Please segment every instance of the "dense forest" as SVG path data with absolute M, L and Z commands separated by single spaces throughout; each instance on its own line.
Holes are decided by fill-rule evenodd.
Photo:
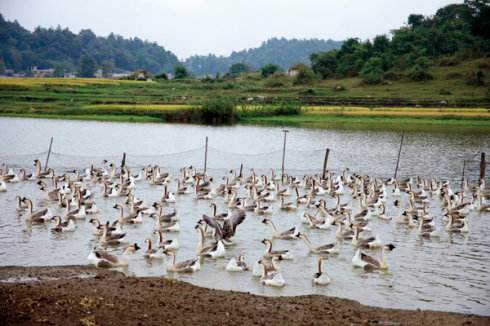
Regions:
M 82 60 L 93 62 L 96 66 L 108 69 L 132 71 L 139 69 L 144 69 L 156 73 L 163 71 L 172 71 L 174 66 L 179 63 L 178 59 L 174 54 L 155 43 L 151 43 L 137 38 L 127 39 L 117 35 L 111 34 L 107 37 L 98 37 L 90 30 L 83 30 L 76 34 L 67 29 L 57 28 L 37 28 L 32 32 L 25 29 L 16 21 L 12 22 L 7 21 L 0 14 L 0 65 L 18 71 L 27 71 L 32 65 L 41 68 L 57 68 L 70 71 L 78 71 Z
M 198 76 L 221 74 L 228 72 L 229 68 L 235 63 L 242 63 L 247 65 L 251 70 L 256 70 L 265 65 L 272 63 L 277 65 L 283 69 L 286 69 L 292 65 L 298 63 L 309 63 L 309 57 L 311 53 L 322 51 L 326 51 L 339 48 L 343 42 L 330 40 L 310 39 L 299 40 L 299 39 L 272 38 L 264 42 L 257 48 L 246 49 L 238 52 L 233 52 L 229 57 L 217 56 L 212 54 L 205 56 L 192 56 L 185 61 L 185 65 L 189 71 Z
M 405 77 L 415 81 L 420 81 L 433 79 L 427 68 L 434 64 L 451 66 L 465 60 L 490 56 L 490 6 L 488 0 L 467 0 L 462 4 L 452 4 L 440 9 L 432 16 L 427 17 L 422 15 L 413 14 L 408 17 L 407 25 L 392 31 L 391 37 L 384 35 L 377 36 L 372 40 L 368 40 L 363 42 L 356 38 L 347 39 L 338 50 L 314 53 L 311 56 L 311 67 L 316 76 L 323 79 L 339 78 L 360 76 L 366 84 L 376 84 Z M 483 76 L 481 71 L 474 71 L 474 84 L 482 83 Z

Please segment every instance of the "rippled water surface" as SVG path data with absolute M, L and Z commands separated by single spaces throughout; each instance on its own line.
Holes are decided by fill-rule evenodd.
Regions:
M 415 308 L 490 314 L 490 214 L 472 212 L 468 217 L 470 232 L 464 235 L 443 233 L 439 241 L 418 238 L 415 230 L 403 225 L 374 219 L 370 225 L 385 243 L 394 243 L 397 249 L 386 255 L 390 271 L 367 273 L 353 268 L 350 261 L 355 250 L 349 242 L 343 243 L 338 257 L 329 258 L 325 266 L 333 282 L 326 287 L 312 287 L 311 278 L 316 271 L 317 258 L 308 254 L 305 244 L 300 241 L 274 240 L 274 249 L 290 249 L 296 257 L 293 261 L 283 261 L 281 265 L 287 285 L 281 289 L 264 288 L 250 273 L 231 274 L 223 270 L 229 258 L 243 250 L 250 266 L 260 258 L 265 249 L 259 241 L 271 235 L 270 228 L 261 223 L 262 219 L 249 212 L 244 223 L 238 227 L 235 246 L 227 250 L 227 259 L 205 260 L 201 271 L 192 275 L 168 275 L 162 262 L 148 262 L 143 257 L 143 250 L 133 255 L 127 272 L 139 276 L 162 276 L 175 277 L 202 286 L 243 291 L 266 295 L 324 294 L 358 300 L 364 304 L 411 309 Z M 209 136 L 210 149 L 208 166 L 218 185 L 228 169 L 244 164 L 246 173 L 251 166 L 260 169 L 281 166 L 282 128 L 270 127 L 238 126 L 213 128 L 201 126 L 183 125 L 110 123 L 0 118 L 0 163 L 5 162 L 17 169 L 21 167 L 32 169 L 32 159 L 39 157 L 44 161 L 45 155 L 34 154 L 45 151 L 52 135 L 55 139 L 51 164 L 59 174 L 66 168 L 87 166 L 91 162 L 99 164 L 103 157 L 118 161 L 122 152 L 128 153 L 128 164 L 136 170 L 144 163 L 159 163 L 176 176 L 177 167 L 192 164 L 202 168 L 204 136 Z M 85 264 L 89 250 L 97 242 L 87 221 L 78 221 L 76 231 L 71 234 L 52 234 L 50 225 L 28 225 L 15 211 L 15 195 L 30 196 L 37 207 L 47 205 L 44 195 L 32 182 L 8 184 L 8 191 L 0 194 L 0 265 L 24 265 L 22 266 Z M 400 138 L 400 132 L 381 131 L 315 130 L 291 128 L 287 141 L 286 169 L 300 176 L 306 172 L 319 173 L 323 162 L 324 148 L 330 147 L 329 168 L 336 170 L 347 166 L 355 171 L 385 177 L 393 175 Z M 406 133 L 400 164 L 400 176 L 421 175 L 449 179 L 455 188 L 459 187 L 463 159 L 475 159 L 475 153 L 490 150 L 490 137 L 485 134 L 412 132 Z M 194 225 L 203 213 L 210 213 L 209 202 L 195 200 L 193 195 L 179 196 L 176 208 L 179 213 L 181 228 L 180 233 L 168 234 L 168 238 L 178 238 L 181 245 L 176 260 L 194 257 L 198 239 Z M 311 230 L 299 221 L 304 208 L 286 213 L 279 210 L 277 202 L 273 220 L 280 230 L 297 225 L 316 245 L 335 241 L 335 230 Z M 96 215 L 103 221 L 117 219 L 118 212 L 111 207 L 123 198 L 101 199 L 99 186 L 92 186 L 100 212 Z M 152 237 L 153 219 L 146 217 L 142 225 L 126 227 L 128 240 L 144 246 L 144 238 Z M 163 187 L 149 185 L 143 181 L 137 184 L 136 195 L 151 203 L 162 198 Z M 429 212 L 434 215 L 438 229 L 443 229 L 439 199 L 433 198 Z M 395 219 L 399 213 L 388 198 L 387 214 Z M 469 162 L 467 174 L 474 179 L 478 169 Z M 217 201 L 220 211 L 226 210 L 221 197 Z M 341 202 L 351 202 L 350 195 L 345 194 Z M 359 210 L 358 202 L 353 201 L 354 213 Z M 330 208 L 336 202 L 327 196 Z M 121 248 L 108 248 L 118 254 Z

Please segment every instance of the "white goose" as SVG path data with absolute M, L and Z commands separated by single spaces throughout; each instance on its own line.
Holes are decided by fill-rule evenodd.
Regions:
M 288 240 L 295 240 L 297 239 L 298 229 L 296 226 L 289 229 L 285 231 L 278 231 L 274 223 L 269 219 L 263 219 L 262 222 L 263 223 L 271 226 L 272 230 L 272 237 L 277 239 Z
M 330 284 L 331 280 L 329 276 L 326 271 L 323 271 L 323 261 L 327 259 L 324 257 L 319 257 L 318 262 L 318 272 L 314 274 L 313 279 L 313 283 L 317 285 L 326 285 Z
M 225 269 L 229 272 L 238 272 L 247 271 L 248 267 L 244 260 L 244 256 L 241 254 L 239 255 L 231 258 L 227 265 Z
M 129 265 L 129 261 L 128 256 L 136 251 L 140 249 L 136 242 L 135 244 L 128 246 L 124 251 L 121 257 L 118 257 L 97 249 L 94 247 L 88 256 L 89 263 L 96 266 L 96 267 L 105 268 L 124 267 Z

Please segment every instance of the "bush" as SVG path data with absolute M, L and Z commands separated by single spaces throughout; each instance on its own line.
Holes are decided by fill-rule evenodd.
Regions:
M 267 64 L 263 66 L 262 66 L 260 70 L 262 78 L 266 78 L 272 75 L 281 70 L 280 66 L 279 66 L 275 64 Z
M 164 72 L 161 73 L 157 75 L 155 75 L 155 79 L 159 81 L 168 80 L 168 77 L 166 73 Z
M 464 76 L 460 73 L 456 72 L 451 72 L 446 75 L 446 79 L 450 80 L 451 79 L 459 79 L 463 77 Z
M 272 111 L 276 115 L 296 115 L 300 114 L 301 110 L 301 105 L 296 103 L 288 102 L 284 102 L 286 103 L 282 103 Z
M 385 80 L 396 81 L 401 79 L 401 74 L 397 73 L 392 70 L 388 71 L 383 74 L 383 79 Z
M 300 95 L 308 96 L 312 96 L 316 94 L 316 91 L 314 89 L 310 88 L 307 89 L 298 93 Z
M 267 78 L 264 84 L 266 88 L 274 88 L 283 87 L 287 85 L 287 77 L 278 74 L 274 74 Z
M 475 72 L 470 72 L 470 73 L 466 79 L 466 81 L 468 85 L 477 86 L 484 86 L 485 84 L 484 79 L 485 75 L 484 75 L 483 71 L 479 70 Z
M 296 85 L 302 85 L 311 83 L 315 78 L 315 75 L 312 69 L 306 65 L 302 64 L 297 66 L 298 71 L 297 75 L 296 75 L 293 83 Z
M 342 85 L 336 85 L 335 87 L 334 85 L 333 91 L 338 92 L 345 91 L 346 89 L 347 88 Z
M 233 102 L 229 100 L 225 99 L 216 99 L 205 102 L 201 107 L 201 119 L 203 123 L 210 124 L 220 124 L 233 123 L 235 120 L 235 106 Z
M 235 84 L 231 83 L 232 82 L 228 82 L 223 85 L 223 89 L 228 90 L 234 89 L 236 88 Z
M 413 81 L 423 81 L 432 80 L 433 76 L 427 71 L 427 69 L 419 65 L 415 65 L 411 70 L 408 75 L 409 78 Z
M 440 90 L 439 93 L 441 95 L 452 95 L 452 92 L 451 91 L 444 88 Z

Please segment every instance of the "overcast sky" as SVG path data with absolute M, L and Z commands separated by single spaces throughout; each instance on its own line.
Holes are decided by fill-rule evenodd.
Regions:
M 272 37 L 301 38 L 317 38 L 342 40 L 348 37 L 371 38 L 378 34 L 382 34 L 405 23 L 409 13 L 418 13 L 426 15 L 434 14 L 437 9 L 450 3 L 464 2 L 456 0 L 0 0 L 0 12 L 9 20 L 17 19 L 21 25 L 31 30 L 37 26 L 52 27 L 59 25 L 66 27 L 75 32 L 89 28 L 101 36 L 106 36 L 111 32 L 127 37 L 137 37 L 156 42 L 183 58 L 196 54 L 206 54 L 211 53 L 229 55 L 232 51 L 259 46 L 262 41 Z

